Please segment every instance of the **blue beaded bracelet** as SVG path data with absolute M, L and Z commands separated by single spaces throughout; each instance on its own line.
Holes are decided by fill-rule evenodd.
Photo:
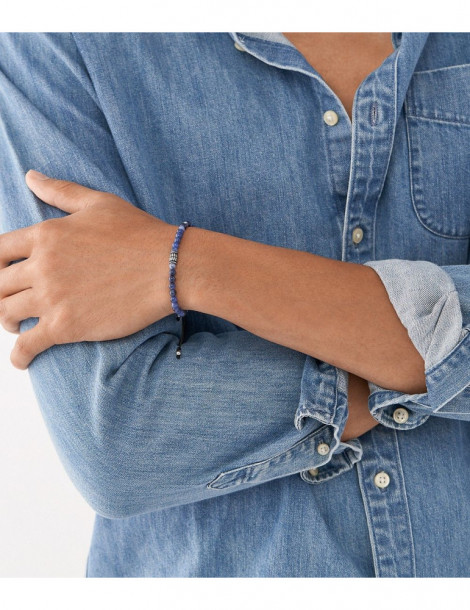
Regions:
M 172 308 L 176 315 L 177 320 L 182 320 L 182 326 L 180 339 L 175 356 L 180 359 L 181 353 L 181 345 L 183 341 L 183 336 L 184 328 L 183 319 L 187 312 L 179 307 L 176 294 L 175 279 L 176 266 L 178 258 L 178 248 L 183 234 L 187 227 L 191 226 L 189 221 L 185 221 L 178 227 L 169 258 L 169 283 L 170 297 Z

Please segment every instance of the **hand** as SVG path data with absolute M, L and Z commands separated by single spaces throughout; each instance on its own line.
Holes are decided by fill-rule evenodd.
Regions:
M 177 228 L 134 206 L 116 195 L 90 189 L 76 183 L 48 178 L 40 180 L 31 170 L 25 176 L 28 186 L 41 200 L 70 214 L 0 235 L 0 321 L 7 331 L 19 334 L 19 321 L 36 316 L 40 320 L 34 327 L 20 334 L 10 357 L 12 364 L 19 369 L 27 368 L 36 355 L 55 344 L 83 341 L 100 341 L 127 336 L 172 313 L 168 284 L 168 258 Z M 25 258 L 11 266 L 9 262 Z
M 371 415 L 368 406 L 369 388 L 366 380 L 349 372 L 348 393 L 348 410 L 349 412 L 347 421 L 341 437 L 341 441 L 346 441 L 360 436 L 376 426 L 380 423 Z

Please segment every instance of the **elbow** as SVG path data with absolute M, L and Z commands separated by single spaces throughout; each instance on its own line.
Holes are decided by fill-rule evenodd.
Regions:
M 123 465 L 123 461 L 108 451 L 106 455 L 88 454 L 72 464 L 69 462 L 67 466 L 68 473 L 74 485 L 87 503 L 98 515 L 110 519 L 123 519 L 158 510 L 165 506 L 165 490 L 155 478 L 158 465 L 155 465 L 155 470 L 151 472 L 142 468 L 139 475 L 136 471 L 135 464 Z
M 149 513 L 200 500 L 207 497 L 207 482 L 197 485 L 186 477 L 178 476 L 178 481 L 175 480 L 175 470 L 170 471 L 166 460 L 154 462 L 151 469 L 147 463 L 133 464 L 129 467 L 123 467 L 122 460 L 115 460 L 109 459 L 105 468 L 97 468 L 97 460 L 93 460 L 93 466 L 87 469 L 87 474 L 74 472 L 75 485 L 82 496 L 88 504 L 98 515 L 110 519 L 123 519 Z
M 91 488 L 79 490 L 82 496 L 95 513 L 108 519 L 123 519 L 132 517 L 147 511 L 143 510 L 131 499 L 123 497 L 119 490 L 112 488 L 102 489 L 104 488 Z

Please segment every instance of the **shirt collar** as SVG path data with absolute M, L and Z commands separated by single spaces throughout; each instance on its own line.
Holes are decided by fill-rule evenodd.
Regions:
M 237 34 L 239 34 L 244 37 L 244 36 L 248 36 L 269 42 L 275 42 L 293 47 L 294 45 L 281 33 L 274 32 L 262 33 L 257 33 L 247 32 L 243 33 L 241 32 Z
M 291 41 L 286 38 L 281 32 L 269 32 L 265 33 L 251 32 L 231 32 L 229 33 L 233 40 L 240 43 L 239 36 L 243 37 L 249 37 L 268 42 L 272 42 L 281 44 L 295 48 Z M 410 33 L 392 32 L 392 43 L 396 50 L 399 47 L 401 43 L 403 35 L 407 36 Z
M 282 33 L 270 32 L 266 33 L 248 32 L 243 33 L 229 32 L 230 36 L 237 45 L 258 59 L 279 68 L 295 70 L 310 76 L 320 76 L 297 49 Z M 392 42 L 396 50 L 398 72 L 397 95 L 397 112 L 399 112 L 411 78 L 430 33 L 422 32 L 406 32 L 400 33 L 392 32 Z

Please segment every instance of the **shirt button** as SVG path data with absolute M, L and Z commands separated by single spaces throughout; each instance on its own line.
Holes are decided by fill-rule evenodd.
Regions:
M 318 473 L 318 468 L 314 468 L 309 470 L 308 471 L 311 476 L 316 476 Z
M 361 242 L 363 237 L 363 231 L 360 227 L 356 227 L 353 231 L 352 234 L 352 238 L 353 242 L 357 244 Z
M 234 45 L 237 50 L 241 51 L 245 51 L 245 49 L 241 46 L 240 46 L 238 42 L 235 42 Z
M 385 488 L 389 485 L 390 481 L 390 477 L 389 476 L 386 472 L 382 471 L 375 475 L 374 480 L 375 485 L 380 488 Z
M 330 449 L 329 445 L 325 443 L 320 443 L 317 447 L 317 452 L 321 455 L 327 455 Z
M 339 120 L 338 116 L 336 112 L 332 110 L 327 110 L 323 115 L 323 119 L 326 124 L 330 126 L 334 126 L 338 121 Z
M 404 423 L 408 420 L 409 416 L 407 409 L 406 409 L 402 407 L 395 409 L 393 413 L 393 418 L 395 422 L 400 423 Z

